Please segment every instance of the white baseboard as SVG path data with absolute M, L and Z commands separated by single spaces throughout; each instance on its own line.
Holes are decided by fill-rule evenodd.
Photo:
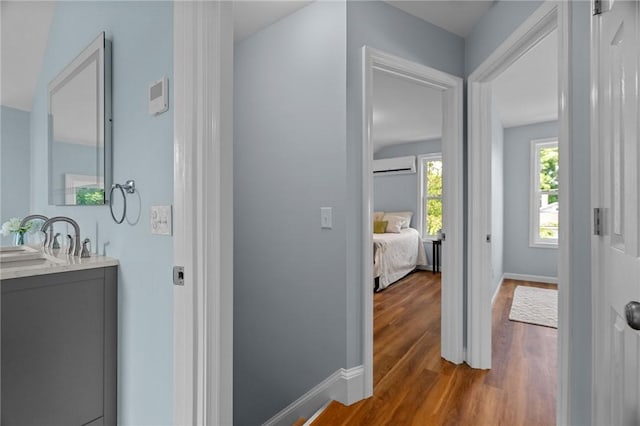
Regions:
M 340 402 L 345 405 L 350 405 L 360 400 L 364 399 L 364 366 L 358 366 L 350 369 L 340 369 L 317 385 L 270 419 L 264 423 L 264 426 L 289 426 L 301 417 L 308 418 L 318 411 L 324 405 L 333 400 Z
M 498 285 L 497 286 L 492 297 L 491 301 L 491 305 L 493 306 L 497 297 L 498 294 L 504 282 L 505 276 L 507 274 L 503 274 Z
M 504 273 L 503 279 L 510 279 L 524 281 L 538 282 L 545 283 L 554 284 L 558 284 L 558 277 L 545 276 L 533 275 L 522 274 L 508 273 Z
M 417 264 L 416 269 L 421 270 L 427 271 L 431 271 L 433 270 L 433 266 L 431 265 L 418 265 Z

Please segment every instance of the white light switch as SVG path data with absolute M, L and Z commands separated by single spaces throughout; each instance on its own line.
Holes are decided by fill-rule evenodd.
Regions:
M 331 229 L 332 227 L 332 208 L 330 207 L 321 207 L 321 228 L 326 229 Z
M 151 228 L 151 233 L 159 235 L 172 235 L 172 205 L 166 206 L 151 206 L 151 216 L 150 220 Z

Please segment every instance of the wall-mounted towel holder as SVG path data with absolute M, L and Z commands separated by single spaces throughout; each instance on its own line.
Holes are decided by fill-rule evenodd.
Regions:
M 122 223 L 126 217 L 127 207 L 127 201 L 126 194 L 134 194 L 136 191 L 135 184 L 135 180 L 128 180 L 123 184 L 113 184 L 110 191 L 109 202 L 109 206 L 111 215 L 114 221 L 118 224 Z M 121 218 L 118 220 L 115 215 L 113 211 L 113 193 L 116 188 L 120 189 L 123 199 L 123 210 Z

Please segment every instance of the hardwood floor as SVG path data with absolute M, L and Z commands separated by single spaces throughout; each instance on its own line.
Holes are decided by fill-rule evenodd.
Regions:
M 518 284 L 547 288 L 556 288 L 552 285 L 505 280 L 496 300 L 493 311 L 493 368 L 489 370 L 473 370 L 465 364 L 455 365 L 440 358 L 440 275 L 420 270 L 374 296 L 374 396 L 348 407 L 334 401 L 312 425 L 316 426 L 365 425 L 555 425 L 556 365 L 557 329 L 508 321 L 513 291 Z

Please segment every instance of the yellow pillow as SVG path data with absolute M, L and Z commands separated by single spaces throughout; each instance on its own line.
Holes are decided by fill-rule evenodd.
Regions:
M 377 234 L 384 233 L 385 233 L 388 222 L 389 221 L 374 221 L 374 233 L 379 233 Z

